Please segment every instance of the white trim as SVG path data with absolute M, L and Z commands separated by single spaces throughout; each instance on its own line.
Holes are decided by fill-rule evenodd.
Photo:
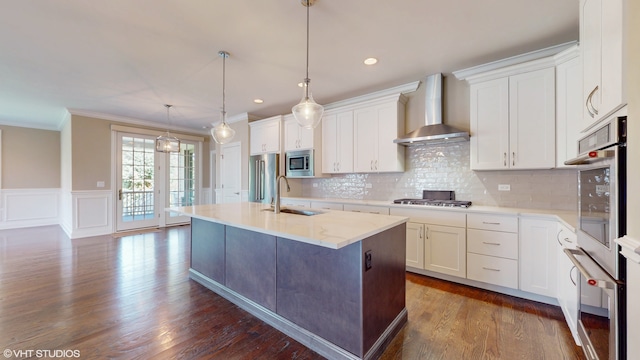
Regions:
M 72 207 L 72 228 L 69 237 L 73 239 L 77 238 L 110 234 L 113 232 L 112 199 L 112 190 L 100 190 L 98 191 L 71 191 Z
M 56 188 L 50 189 L 5 189 L 1 191 L 1 208 L 0 229 L 22 228 L 27 227 L 50 225 L 58 225 L 60 222 L 60 189 Z
M 2 189 L 2 167 L 3 169 L 2 162 L 2 129 L 0 129 L 0 189 Z
M 621 238 L 615 240 L 621 247 L 621 251 L 622 255 L 626 257 L 627 259 L 639 264 L 640 264 L 640 241 L 627 235 L 626 235 Z
M 240 122 L 245 120 L 249 122 L 259 119 L 259 117 L 249 114 L 246 112 L 244 113 L 238 114 L 233 116 L 227 117 L 226 121 L 228 124 L 233 123 Z M 213 122 L 212 125 L 218 123 L 219 121 L 217 122 Z
M 556 62 L 556 65 L 566 62 L 580 56 L 581 52 L 580 53 L 580 48 L 578 44 L 575 45 L 555 55 L 554 58 Z
M 324 105 L 325 110 L 330 110 L 336 108 L 352 105 L 360 105 L 365 102 L 378 100 L 382 98 L 393 96 L 398 96 L 416 91 L 421 81 L 415 81 L 410 83 L 409 83 L 379 91 L 360 96 L 355 97 L 344 100 L 339 101 Z
M 526 53 L 495 61 L 456 71 L 452 74 L 459 80 L 466 80 L 470 82 L 478 75 L 493 71 L 499 69 L 533 61 L 548 57 L 552 57 L 557 54 L 577 44 L 577 40 Z
M 165 131 L 159 130 L 144 129 L 135 127 L 123 126 L 121 125 L 111 124 L 111 131 L 130 133 L 145 135 L 157 136 L 161 135 L 165 133 Z M 170 134 L 184 140 L 197 141 L 204 142 L 204 137 L 174 133 L 173 130 Z

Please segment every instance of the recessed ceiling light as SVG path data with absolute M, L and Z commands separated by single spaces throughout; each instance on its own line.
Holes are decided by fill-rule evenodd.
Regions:
M 376 64 L 378 60 L 375 58 L 371 57 L 369 58 L 368 58 L 364 60 L 364 64 L 368 65 L 372 65 Z
M 265 101 L 262 99 L 257 98 L 252 101 L 257 104 L 261 104 Z

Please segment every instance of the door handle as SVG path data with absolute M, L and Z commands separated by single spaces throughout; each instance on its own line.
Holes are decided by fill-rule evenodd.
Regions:
M 123 192 L 121 188 L 118 193 L 118 200 L 120 200 L 121 202 L 122 198 Z
M 592 276 L 589 272 L 579 261 L 573 254 L 588 256 L 583 250 L 579 249 L 570 249 L 566 248 L 562 251 L 564 251 L 574 265 L 578 270 L 584 276 L 586 281 L 589 285 L 601 288 L 608 289 L 614 289 L 616 284 L 606 279 L 598 279 Z

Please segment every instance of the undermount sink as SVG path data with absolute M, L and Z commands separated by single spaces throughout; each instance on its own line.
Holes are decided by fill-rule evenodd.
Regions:
M 308 210 L 297 209 L 285 208 L 281 208 L 280 212 L 283 213 L 293 214 L 300 215 L 311 216 L 319 214 L 320 214 L 324 213 L 320 211 Z M 273 212 L 275 210 L 271 209 L 263 209 L 263 211 L 269 211 Z

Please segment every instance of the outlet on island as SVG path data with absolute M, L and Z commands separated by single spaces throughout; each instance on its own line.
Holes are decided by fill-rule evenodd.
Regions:
M 364 255 L 365 255 L 364 259 L 365 265 L 365 271 L 367 271 L 371 269 L 372 267 L 372 257 L 371 250 L 367 250 L 369 251 L 366 251 Z

